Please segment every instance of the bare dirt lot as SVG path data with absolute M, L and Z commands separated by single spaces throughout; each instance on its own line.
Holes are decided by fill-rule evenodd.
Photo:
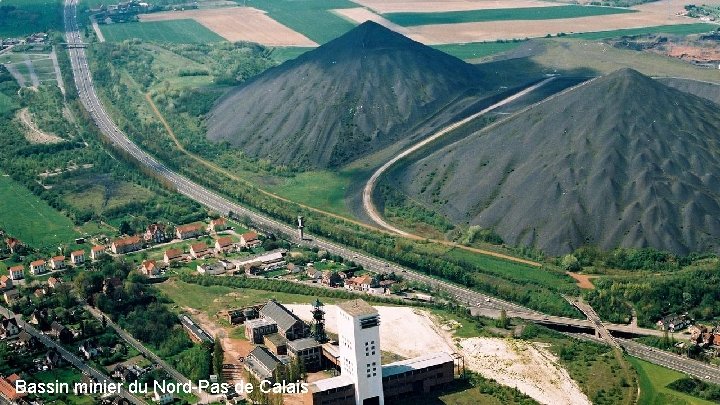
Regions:
M 179 11 L 173 11 L 141 15 L 141 21 L 158 21 L 182 19 L 193 19 L 229 41 L 246 41 L 253 42 L 268 46 L 296 46 L 305 47 L 318 46 L 315 42 L 272 19 L 260 10 L 248 7 L 223 7 L 225 8 Z
M 561 3 L 549 2 L 537 0 L 437 0 L 433 1 L 425 0 L 353 0 L 353 2 L 365 7 L 369 8 L 379 13 L 410 12 L 434 12 L 457 11 L 488 9 L 531 7 L 538 7 L 557 6 L 564 5 Z
M 530 396 L 541 403 L 555 405 L 578 405 L 591 404 L 588 399 L 564 369 L 559 366 L 557 359 L 546 347 L 536 343 L 519 340 L 491 338 L 454 339 L 446 329 L 436 323 L 434 317 L 425 311 L 406 307 L 390 307 L 376 306 L 381 318 L 380 335 L 382 350 L 391 352 L 409 358 L 432 352 L 460 353 L 466 358 L 466 367 L 502 384 L 513 387 Z M 326 306 L 326 329 L 336 334 L 337 310 L 335 306 Z M 302 319 L 308 321 L 312 319 L 310 305 L 286 305 Z
M 62 142 L 64 140 L 56 135 L 44 132 L 38 128 L 32 120 L 32 118 L 27 108 L 24 108 L 19 111 L 17 115 L 18 119 L 23 123 L 27 130 L 25 132 L 25 137 L 30 143 L 37 144 L 52 144 Z
M 498 21 L 427 25 L 402 28 L 367 9 L 355 9 L 333 10 L 338 14 L 358 23 L 371 20 L 428 45 L 490 41 L 501 39 L 517 39 L 543 37 L 548 34 L 590 32 L 604 31 L 655 26 L 694 23 L 698 20 L 676 15 L 683 10 L 684 0 L 662 0 L 633 7 L 639 12 L 633 13 L 560 19 L 517 21 Z
M 569 276 L 576 280 L 578 287 L 585 289 L 593 289 L 595 288 L 592 283 L 592 279 L 598 276 L 592 276 L 579 274 L 571 272 L 566 272 Z

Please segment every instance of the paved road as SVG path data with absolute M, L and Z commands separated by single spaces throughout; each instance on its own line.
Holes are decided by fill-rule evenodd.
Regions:
M 418 236 L 402 230 L 389 224 L 383 219 L 374 203 L 373 198 L 374 191 L 378 180 L 388 169 L 404 158 L 419 150 L 427 145 L 485 114 L 516 100 L 555 79 L 555 77 L 551 77 L 542 81 L 508 97 L 474 114 L 443 128 L 434 134 L 426 138 L 402 151 L 375 171 L 366 184 L 363 190 L 362 199 L 364 209 L 369 216 L 375 223 L 388 230 L 395 233 L 406 237 L 419 238 Z
M 655 364 L 663 366 L 695 377 L 711 383 L 720 385 L 720 367 L 714 366 L 654 348 L 626 339 L 618 338 L 617 341 L 626 351 L 629 354 Z
M 581 311 L 594 326 L 595 330 L 605 342 L 615 349 L 620 349 L 620 346 L 602 322 L 599 316 L 591 306 L 580 299 L 573 299 L 569 297 L 565 297 L 569 302 Z
M 22 320 L 20 316 L 18 316 L 11 311 L 4 307 L 0 306 L 0 313 L 6 317 L 16 319 L 20 327 L 36 338 L 48 348 L 54 348 L 60 353 L 62 357 L 75 367 L 85 374 L 90 376 L 98 382 L 108 384 L 118 384 L 101 372 L 89 366 L 77 356 L 70 352 L 41 332 L 36 329 L 31 325 Z M 143 405 L 147 403 L 121 388 L 119 395 L 137 405 Z
M 104 316 L 106 322 L 120 337 L 150 360 L 164 369 L 171 378 L 181 383 L 191 383 L 193 390 L 200 398 L 200 403 L 206 404 L 212 402 L 216 399 L 205 392 L 198 389 L 197 386 L 182 374 L 146 347 L 118 325 L 102 312 L 95 308 L 86 305 L 84 308 L 88 311 L 98 320 L 102 322 Z

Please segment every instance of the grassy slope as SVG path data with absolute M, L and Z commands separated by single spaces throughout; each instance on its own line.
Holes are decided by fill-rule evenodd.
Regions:
M 206 28 L 194 20 L 188 19 L 180 20 L 149 22 L 144 22 L 122 23 L 107 25 L 102 25 L 101 29 L 107 41 L 116 42 L 121 42 L 125 40 L 136 38 L 148 41 L 153 41 L 177 43 L 202 43 L 223 41 L 224 39 L 212 31 Z
M 520 42 L 476 42 L 474 43 L 437 45 L 432 47 L 461 59 L 465 60 L 476 59 L 507 51 L 515 48 L 522 43 Z
M 449 24 L 473 22 L 524 20 L 539 20 L 573 18 L 591 16 L 630 13 L 636 11 L 627 9 L 603 7 L 568 5 L 566 6 L 496 9 L 461 11 L 429 13 L 391 13 L 383 15 L 389 20 L 399 25 L 408 27 L 413 26 L 439 24 Z
M 306 0 L 302 1 L 284 0 L 252 0 L 253 7 L 267 11 L 270 17 L 298 32 L 303 34 L 320 45 L 339 36 L 352 29 L 355 25 L 330 11 L 334 9 L 358 7 L 355 3 L 345 0 Z
M 637 370 L 641 393 L 638 403 L 640 405 L 706 405 L 713 404 L 711 402 L 666 388 L 668 384 L 681 378 L 685 377 L 682 373 L 649 363 L 633 357 L 628 357 L 629 361 Z
M 0 199 L 4 208 L 0 212 L 0 226 L 10 234 L 29 244 L 33 247 L 55 245 L 71 241 L 78 235 L 73 228 L 72 221 L 32 194 L 25 188 L 8 177 L 0 176 Z

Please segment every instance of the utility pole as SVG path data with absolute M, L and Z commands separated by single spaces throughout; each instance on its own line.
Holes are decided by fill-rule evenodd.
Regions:
M 300 240 L 304 240 L 304 217 L 299 215 L 297 218 L 297 220 L 298 226 L 297 224 L 298 233 Z

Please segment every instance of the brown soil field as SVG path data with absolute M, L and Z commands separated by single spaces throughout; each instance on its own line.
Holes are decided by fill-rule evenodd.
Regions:
M 264 11 L 248 7 L 226 7 L 224 8 L 178 11 L 145 14 L 141 15 L 141 21 L 158 21 L 182 19 L 193 19 L 224 38 L 231 42 L 242 41 L 253 42 L 268 46 L 291 46 L 308 47 L 317 46 L 317 43 L 285 26 L 266 15 Z
M 599 277 L 597 276 L 592 276 L 574 273 L 570 272 L 566 272 L 569 276 L 576 280 L 579 288 L 586 289 L 593 289 L 595 288 L 592 283 L 592 279 Z
M 719 61 L 720 59 L 720 49 L 712 47 L 705 47 L 677 44 L 672 45 L 668 45 L 666 51 L 659 51 L 659 52 L 668 56 L 690 61 L 705 63 Z
M 367 9 L 355 9 L 333 10 L 339 14 L 357 23 L 372 20 L 424 44 L 429 45 L 491 41 L 502 39 L 517 39 L 543 37 L 548 34 L 592 32 L 666 25 L 695 23 L 697 20 L 677 15 L 682 11 L 686 0 L 661 0 L 656 2 L 640 5 L 633 8 L 639 11 L 634 13 L 561 19 L 518 21 L 497 21 L 428 25 L 412 27 L 400 27 Z
M 353 0 L 353 2 L 373 10 L 379 13 L 408 12 L 436 12 L 490 9 L 532 7 L 560 6 L 565 4 L 538 0 L 437 0 L 433 1 L 427 0 Z

